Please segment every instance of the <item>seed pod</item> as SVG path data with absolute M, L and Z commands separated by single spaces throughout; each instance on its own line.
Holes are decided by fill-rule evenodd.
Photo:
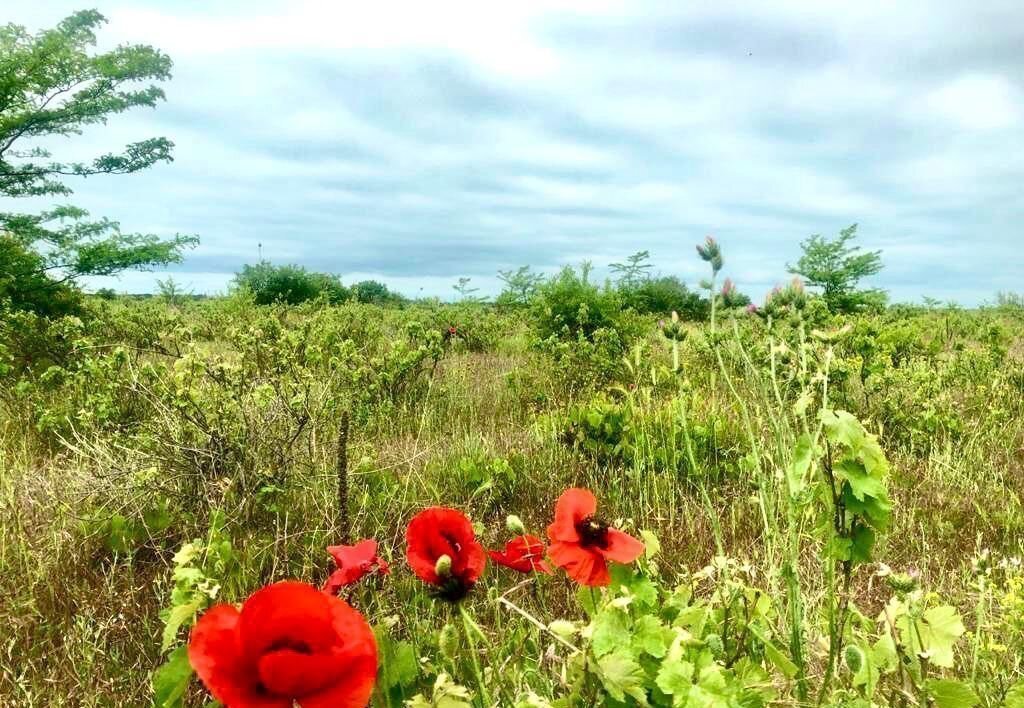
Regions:
M 865 662 L 865 655 L 862 649 L 858 645 L 851 644 L 846 646 L 845 651 L 845 662 L 851 673 L 855 674 L 859 673 Z

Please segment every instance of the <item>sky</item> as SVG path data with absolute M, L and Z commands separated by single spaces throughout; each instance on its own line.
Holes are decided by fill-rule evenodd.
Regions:
M 862 247 L 883 250 L 884 271 L 870 281 L 898 301 L 919 301 L 925 296 L 977 305 L 1001 290 L 1024 290 L 1024 4 L 1020 0 L 860 2 L 776 0 L 770 3 L 586 0 L 493 2 L 113 1 L 96 6 L 110 21 L 100 35 L 101 48 L 124 42 L 153 44 L 176 62 L 165 104 L 124 114 L 73 139 L 50 144 L 57 158 L 88 157 L 158 134 L 175 141 L 175 161 L 135 175 L 95 177 L 72 183 L 74 204 L 121 222 L 124 231 L 199 234 L 202 243 L 168 272 L 134 273 L 87 283 L 132 292 L 148 292 L 167 274 L 193 292 L 225 292 L 234 272 L 260 258 L 339 274 L 345 283 L 373 277 L 408 295 L 454 296 L 452 285 L 465 276 L 486 295 L 500 291 L 497 272 L 527 264 L 544 273 L 589 260 L 600 278 L 631 253 L 648 249 L 655 271 L 695 284 L 705 273 L 693 247 L 710 233 L 721 241 L 728 274 L 756 301 L 786 275 L 809 234 L 833 235 L 856 221 Z M 61 0 L 7 0 L 0 18 L 40 30 L 85 4 Z

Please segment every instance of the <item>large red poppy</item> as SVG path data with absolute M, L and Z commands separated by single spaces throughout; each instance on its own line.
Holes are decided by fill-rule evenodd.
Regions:
M 365 708 L 375 684 L 377 668 L 377 649 L 373 633 L 363 616 L 342 600 L 319 591 L 313 586 L 293 581 L 283 581 L 264 587 L 250 596 L 239 610 L 228 604 L 215 605 L 203 615 L 192 630 L 188 650 L 190 663 L 211 694 L 228 708 L 292 708 L 296 702 L 302 708 Z
M 619 530 L 610 527 L 607 523 L 596 516 L 597 502 L 593 494 L 587 489 L 570 488 L 561 495 L 556 504 L 554 521 L 548 527 L 547 532 L 551 542 L 548 549 L 548 556 L 556 566 L 564 569 L 569 576 L 579 583 L 589 586 L 604 586 L 610 583 L 607 561 L 630 564 L 642 554 L 644 547 L 641 541 Z
M 377 555 L 377 541 L 368 538 L 351 546 L 345 545 L 328 546 L 327 551 L 335 560 L 337 568 L 329 577 L 324 586 L 323 591 L 336 596 L 341 587 L 352 584 L 369 574 L 375 573 L 386 575 L 390 573 L 389 565 Z
M 480 577 L 486 564 L 486 555 L 482 546 L 476 539 L 472 524 L 466 515 L 455 509 L 440 507 L 430 507 L 418 513 L 410 522 L 406 530 L 407 558 L 414 573 L 425 582 L 439 587 L 444 595 L 456 599 L 464 595 Z M 438 574 L 438 560 L 443 556 L 450 558 L 450 567 L 442 576 Z
M 523 573 L 538 572 L 551 574 L 551 569 L 544 560 L 544 544 L 538 537 L 526 534 L 515 537 L 507 543 L 503 551 L 488 550 L 488 554 L 493 561 L 501 565 Z

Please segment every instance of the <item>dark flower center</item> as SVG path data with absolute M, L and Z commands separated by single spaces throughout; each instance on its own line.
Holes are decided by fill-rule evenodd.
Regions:
M 605 549 L 608 543 L 608 524 L 602 520 L 592 516 L 588 516 L 576 523 L 575 528 L 580 537 L 580 545 L 584 547 L 594 547 Z
M 289 650 L 302 654 L 310 655 L 314 653 L 312 649 L 306 642 L 289 638 L 283 638 L 274 642 L 267 648 L 266 653 L 271 653 L 276 651 Z

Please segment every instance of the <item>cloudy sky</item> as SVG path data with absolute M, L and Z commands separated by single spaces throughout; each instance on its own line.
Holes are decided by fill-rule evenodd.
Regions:
M 882 249 L 886 270 L 874 281 L 898 300 L 918 300 L 925 295 L 973 304 L 1024 284 L 1024 4 L 1017 0 L 699 2 L 618 0 L 482 2 L 231 2 L 112 0 L 97 7 L 110 20 L 101 43 L 145 42 L 169 52 L 176 64 L 165 105 L 126 115 L 61 146 L 58 158 L 107 151 L 132 140 L 163 134 L 176 142 L 176 161 L 136 176 L 92 178 L 76 185 L 75 204 L 120 221 L 126 231 L 199 233 L 202 243 L 172 275 L 195 291 L 221 292 L 240 265 L 263 257 L 341 274 L 344 280 L 378 278 L 406 293 L 448 295 L 461 275 L 490 293 L 498 289 L 495 272 L 526 263 L 544 271 L 590 259 L 598 271 L 640 249 L 650 250 L 657 270 L 695 281 L 702 273 L 693 246 L 709 233 L 721 238 L 729 274 L 755 299 L 785 276 L 803 238 L 858 222 L 863 246 Z M 58 0 L 5 2 L 0 19 L 40 29 L 84 5 Z M 115 289 L 149 291 L 161 273 L 125 274 Z

